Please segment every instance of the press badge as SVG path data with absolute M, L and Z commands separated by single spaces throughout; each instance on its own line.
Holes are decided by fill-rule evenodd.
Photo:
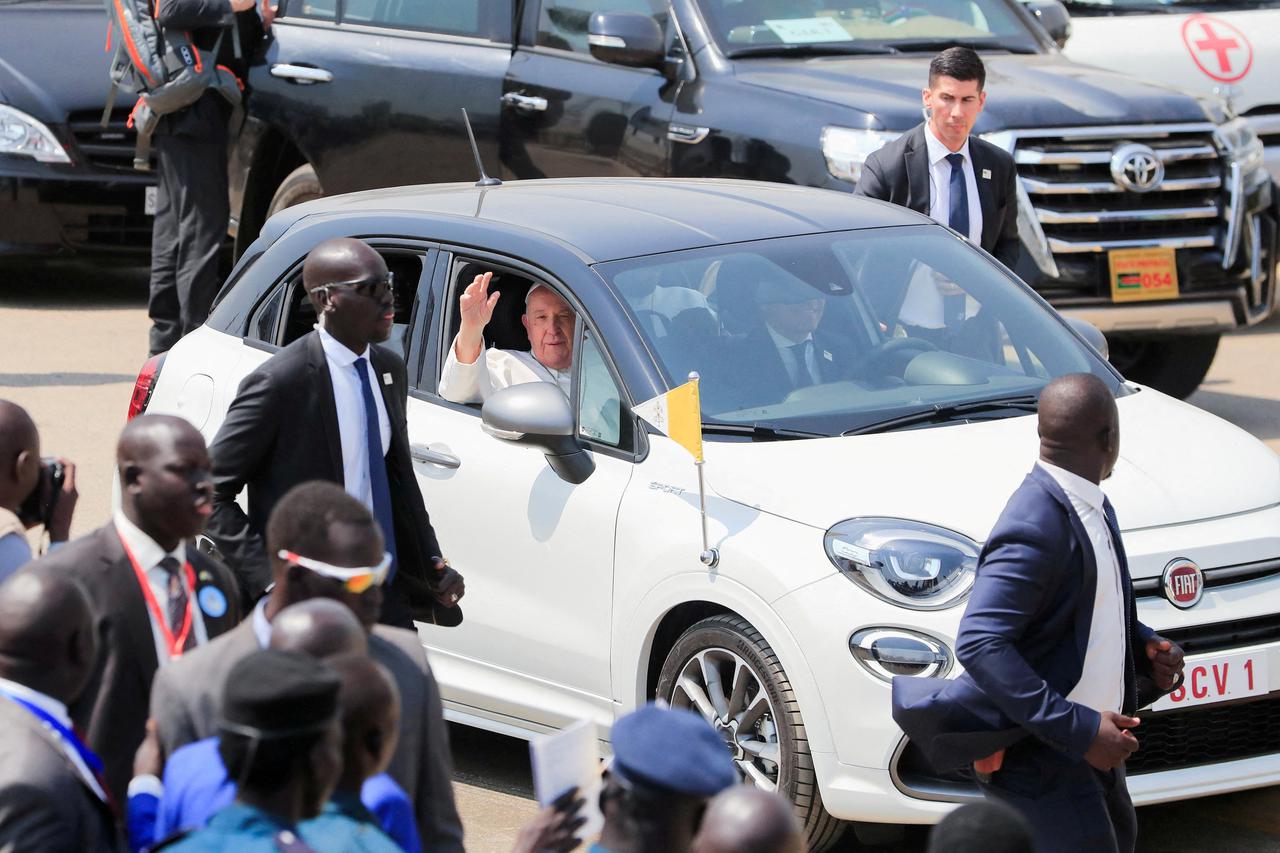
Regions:
M 215 619 L 220 618 L 226 614 L 228 607 L 227 599 L 220 589 L 212 586 L 206 586 L 201 588 L 197 596 L 200 608 L 205 615 Z

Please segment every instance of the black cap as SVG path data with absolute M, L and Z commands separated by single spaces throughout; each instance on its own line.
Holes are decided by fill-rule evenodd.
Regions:
M 340 679 L 328 666 L 302 653 L 267 649 L 253 653 L 236 663 L 229 673 L 224 692 L 220 726 L 223 730 L 260 739 L 270 739 L 304 734 L 322 729 L 337 718 Z

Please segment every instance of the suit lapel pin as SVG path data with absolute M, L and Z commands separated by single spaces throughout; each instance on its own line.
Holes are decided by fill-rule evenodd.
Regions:
M 221 590 L 214 586 L 204 586 L 198 591 L 197 598 L 201 609 L 208 618 L 217 619 L 225 615 L 228 609 L 228 602 Z
M 392 375 L 389 373 L 383 373 L 382 378 L 384 385 L 390 386 L 393 384 Z
M 831 352 L 824 350 L 822 354 L 825 360 L 829 362 L 834 362 L 833 354 Z
M 988 180 L 992 178 L 992 173 L 990 169 L 983 169 L 981 174 L 982 178 Z

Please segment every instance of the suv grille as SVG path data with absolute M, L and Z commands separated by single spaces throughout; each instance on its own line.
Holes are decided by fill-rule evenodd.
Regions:
M 136 134 L 133 129 L 127 127 L 129 110 L 114 110 L 105 129 L 101 124 L 101 111 L 81 111 L 70 114 L 68 126 L 75 140 L 76 147 L 81 158 L 95 168 L 107 171 L 134 173 L 133 162 Z

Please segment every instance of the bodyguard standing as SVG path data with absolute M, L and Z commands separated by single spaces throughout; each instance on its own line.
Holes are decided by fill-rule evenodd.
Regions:
M 1011 156 L 1000 148 L 969 135 L 986 101 L 984 64 L 976 52 L 966 47 L 952 47 L 941 52 L 930 63 L 928 85 L 921 95 L 929 119 L 867 157 L 855 194 L 898 204 L 924 214 L 962 234 L 1013 269 L 1021 249 L 1017 229 L 1016 170 Z
M 339 238 L 322 242 L 309 253 L 303 267 L 303 285 L 321 321 L 316 330 L 287 346 L 243 380 L 211 449 L 214 461 L 215 505 L 208 532 L 235 571 L 249 601 L 258 598 L 272 581 L 267 552 L 263 545 L 266 522 L 279 498 L 295 485 L 315 479 L 337 483 L 374 513 L 393 561 L 383 592 L 382 623 L 412 629 L 414 620 L 456 626 L 463 616 L 457 605 L 465 590 L 461 576 L 445 563 L 413 471 L 406 425 L 407 375 L 403 358 L 380 344 L 389 338 L 393 321 L 393 279 L 380 255 L 360 240 Z M 248 485 L 248 515 L 236 504 L 237 495 Z
M 227 166 L 230 108 L 225 99 L 211 88 L 189 107 L 160 117 L 153 144 L 157 160 L 158 192 L 152 239 L 152 259 L 148 313 L 152 322 L 149 345 L 151 355 L 169 350 L 181 337 L 204 322 L 219 285 L 218 258 L 229 227 L 229 204 Z M 157 21 L 165 30 L 190 31 L 195 46 L 206 52 L 218 47 L 220 63 L 232 62 L 233 43 L 239 43 L 240 15 L 253 9 L 256 0 L 164 0 L 158 4 Z

